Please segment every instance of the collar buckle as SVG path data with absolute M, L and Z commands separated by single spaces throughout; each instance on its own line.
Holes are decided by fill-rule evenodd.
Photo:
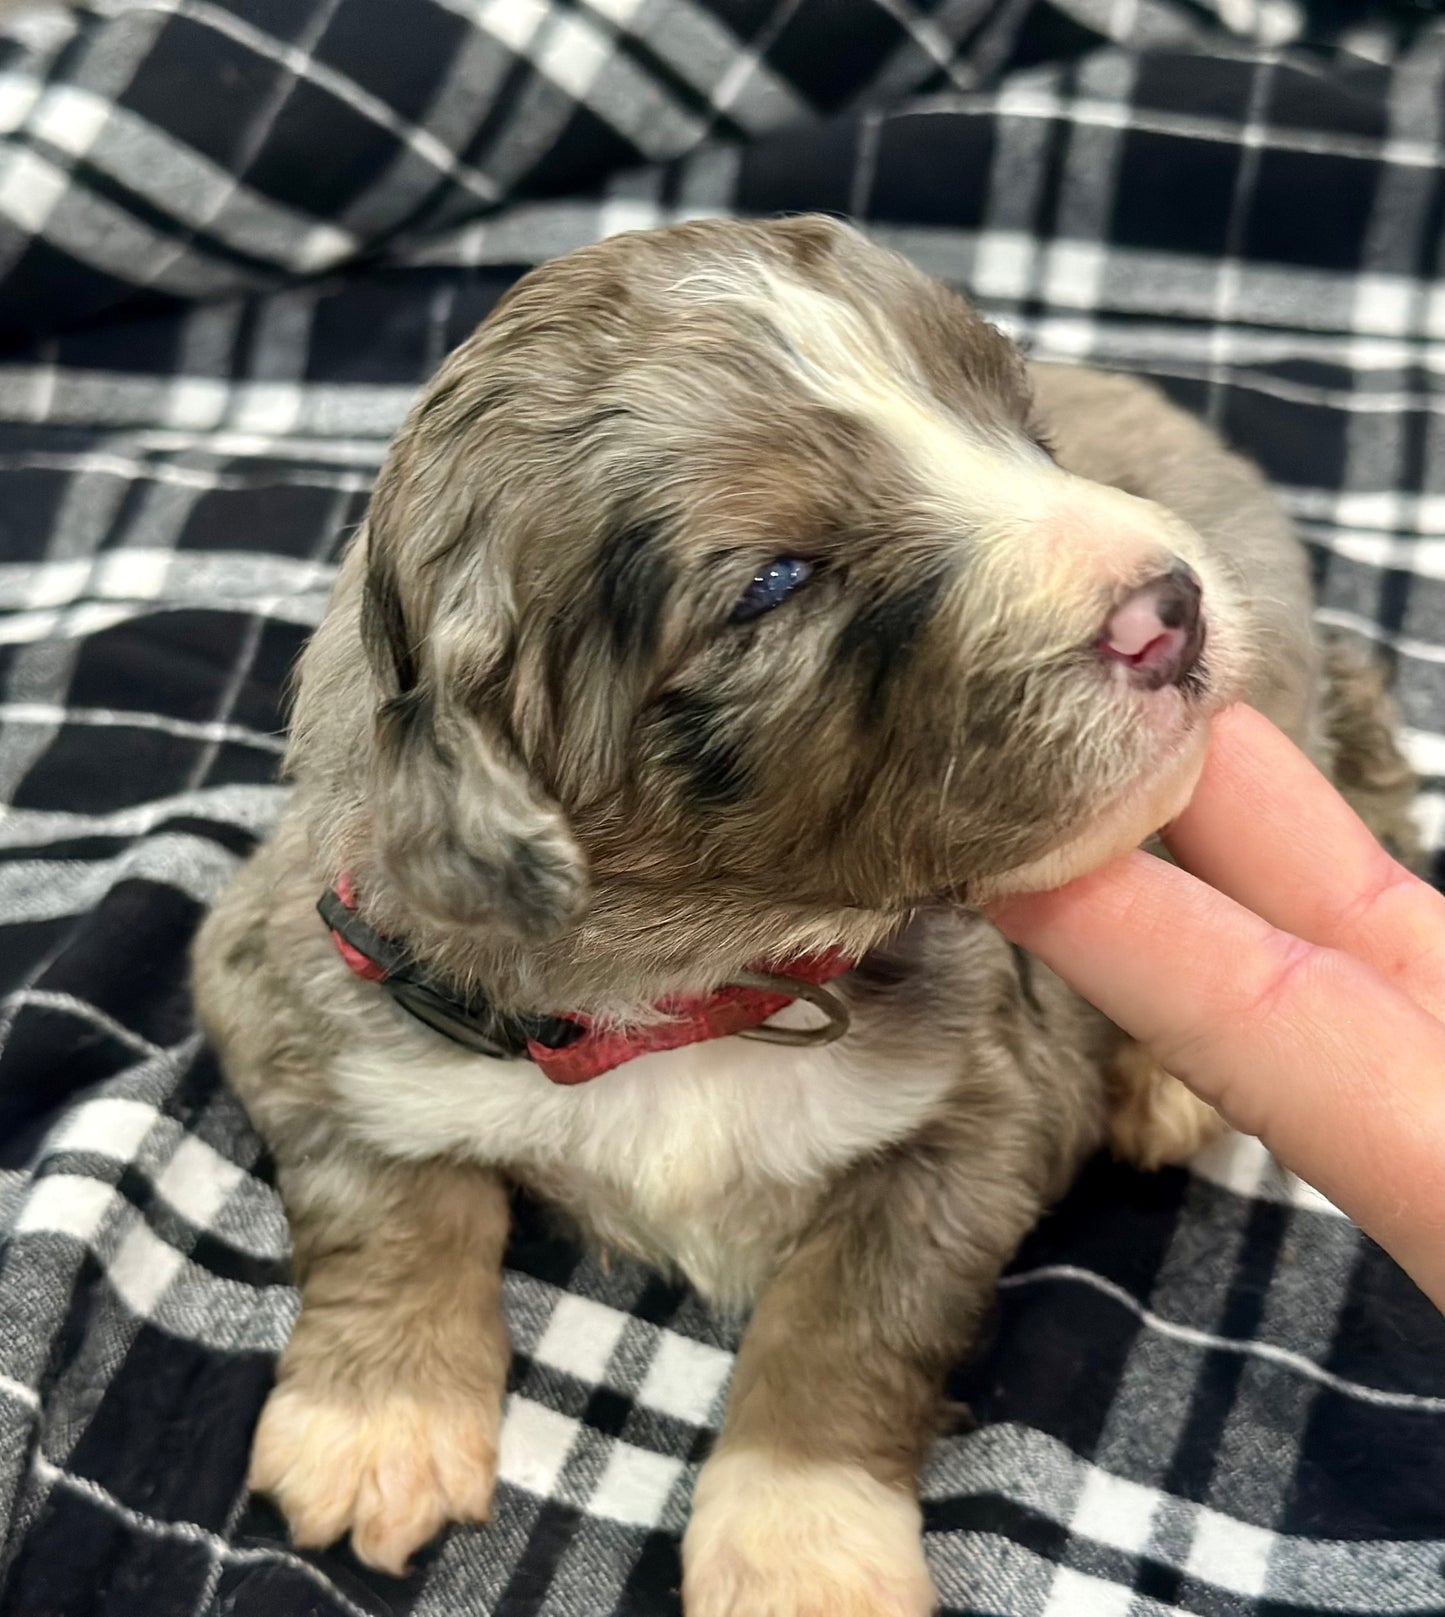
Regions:
M 439 1035 L 475 1053 L 497 1059 L 519 1059 L 527 1056 L 530 1040 L 550 1050 L 562 1050 L 583 1036 L 586 1029 L 577 1022 L 554 1016 L 523 1017 L 501 1014 L 482 997 L 460 995 L 415 962 L 405 950 L 361 921 L 352 907 L 350 885 L 349 880 L 323 893 L 316 908 L 344 959 L 356 974 L 379 985 L 407 1013 Z

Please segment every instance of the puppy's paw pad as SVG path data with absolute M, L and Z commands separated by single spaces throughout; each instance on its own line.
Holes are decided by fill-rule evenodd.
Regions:
M 718 1454 L 701 1472 L 683 1548 L 685 1617 L 928 1617 L 937 1601 L 922 1553 L 917 1502 L 852 1465 L 781 1464 L 753 1451 Z
M 484 1520 L 489 1512 L 496 1468 L 497 1411 L 461 1401 L 435 1402 L 395 1394 L 370 1401 L 322 1394 L 295 1381 L 282 1380 L 266 1402 L 253 1444 L 248 1486 L 276 1498 L 300 1547 L 328 1546 L 350 1529 L 355 1554 L 365 1563 L 398 1576 L 404 1572 L 410 1556 L 450 1520 Z

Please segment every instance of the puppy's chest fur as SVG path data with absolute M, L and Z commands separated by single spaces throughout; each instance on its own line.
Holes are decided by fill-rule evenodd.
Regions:
M 798 1049 L 735 1037 L 642 1056 L 579 1087 L 556 1087 L 530 1063 L 486 1061 L 419 1033 L 382 1053 L 353 1045 L 334 1065 L 331 1076 L 354 1129 L 389 1154 L 421 1158 L 462 1154 L 503 1169 L 565 1212 L 602 1244 L 662 1267 L 678 1269 L 704 1294 L 723 1303 L 745 1303 L 799 1229 L 828 1181 L 851 1162 L 908 1138 L 943 1107 L 959 1079 L 962 1052 L 944 1028 L 899 1027 L 897 1012 L 885 1004 L 856 1007 L 850 1034 L 828 1046 Z M 804 1023 L 817 1014 L 797 1005 L 776 1020 Z

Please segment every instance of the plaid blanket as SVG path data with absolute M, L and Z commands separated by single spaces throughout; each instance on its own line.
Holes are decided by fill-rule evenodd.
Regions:
M 1437 875 L 1445 832 L 1445 30 L 1425 4 L 1207 0 L 95 0 L 0 22 L 0 1153 L 0 1610 L 9 1617 L 599 1617 L 676 1612 L 679 1534 L 698 1460 L 718 1422 L 736 1336 L 683 1289 L 628 1264 L 601 1269 L 519 1204 L 505 1295 L 515 1347 L 494 1522 L 443 1534 L 402 1581 L 364 1570 L 345 1549 L 298 1554 L 269 1503 L 245 1495 L 247 1441 L 295 1313 L 284 1220 L 262 1148 L 193 1027 L 183 957 L 201 911 L 277 814 L 283 683 L 408 397 L 525 266 L 608 232 L 692 215 L 833 209 L 962 287 L 1041 355 L 1145 373 L 1263 463 L 1311 548 L 1322 622 L 1366 640 L 1393 667 Z M 1003 1280 L 991 1336 L 950 1381 L 981 1424 L 939 1443 L 922 1481 L 929 1557 L 947 1612 L 1022 1617 L 1292 1617 L 1444 1611 L 1445 1335 L 1440 1319 L 1347 1220 L 1238 1139 L 1154 1177 L 1097 1161 Z

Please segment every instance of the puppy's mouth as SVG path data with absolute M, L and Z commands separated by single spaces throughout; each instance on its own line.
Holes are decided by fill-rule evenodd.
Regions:
M 1203 658 L 1209 632 L 1199 577 L 1183 562 L 1128 594 L 1111 612 L 1094 646 L 1110 683 L 1126 695 L 1151 737 L 1151 763 L 1079 828 L 1030 861 L 969 884 L 969 900 L 975 904 L 1012 894 L 1056 888 L 1143 844 L 1180 814 L 1192 795 L 1203 767 L 1213 714 L 1228 700 L 1208 676 Z
M 1160 767 L 1153 768 L 1125 789 L 1079 829 L 1036 858 L 1004 872 L 985 876 L 969 884 L 968 901 L 973 905 L 1015 894 L 1056 888 L 1140 846 L 1178 816 L 1187 805 L 1198 782 L 1208 747 L 1210 724 L 1206 717 L 1186 728 Z

